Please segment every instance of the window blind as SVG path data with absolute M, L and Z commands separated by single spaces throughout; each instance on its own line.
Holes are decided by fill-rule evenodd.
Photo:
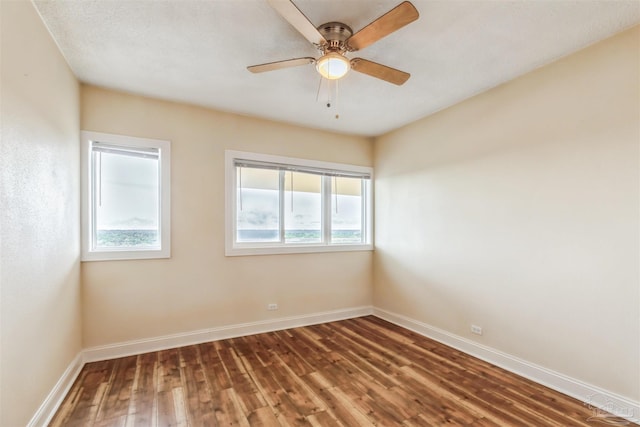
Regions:
M 160 151 L 158 148 L 148 147 L 150 148 L 142 147 L 125 147 L 93 141 L 91 147 L 92 151 L 95 152 L 130 156 L 158 160 Z
M 347 171 L 336 169 L 331 169 L 318 167 L 304 166 L 299 166 L 287 164 L 275 163 L 251 160 L 235 159 L 234 164 L 235 167 L 244 168 L 253 168 L 273 170 L 280 170 L 313 174 L 325 176 L 351 178 L 370 179 L 371 177 L 370 173 L 362 172 Z

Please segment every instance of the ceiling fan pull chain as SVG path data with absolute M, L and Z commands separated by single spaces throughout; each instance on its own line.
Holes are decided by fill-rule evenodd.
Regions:
M 317 103 L 319 99 L 319 95 L 321 90 L 323 78 L 321 75 L 319 82 L 318 88 L 316 96 L 316 101 Z
M 335 101 L 334 99 L 336 113 L 335 115 L 335 119 L 339 119 L 339 110 L 338 106 L 339 106 L 338 102 L 339 94 L 339 81 L 337 80 L 335 80 Z

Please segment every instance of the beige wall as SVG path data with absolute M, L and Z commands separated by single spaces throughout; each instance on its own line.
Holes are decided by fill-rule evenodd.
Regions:
M 327 133 L 85 86 L 80 89 L 30 2 L 0 2 L 2 30 L 0 185 L 0 426 L 25 425 L 81 348 L 228 325 L 369 305 L 401 314 L 637 400 L 640 356 L 639 227 L 639 29 L 635 29 L 376 140 L 374 153 L 369 139 Z M 230 149 L 365 165 L 376 164 L 376 252 L 234 257 L 224 257 L 224 149 Z M 79 170 L 78 129 L 172 140 L 172 259 L 163 260 L 79 263 Z M 468 333 L 471 322 L 485 328 L 482 338 Z M 266 312 L 266 303 L 278 302 L 280 311 Z
M 3 2 L 1 6 L 1 112 L 2 124 L 0 154 L 0 283 L 1 339 L 0 426 L 25 426 L 81 349 L 81 321 L 79 269 L 79 85 L 41 21 L 31 2 Z
M 640 94 L 639 28 L 635 28 L 439 113 L 379 138 L 375 144 L 376 196 L 376 251 L 374 259 L 374 305 L 431 325 L 638 401 L 640 396 L 639 191 Z M 483 337 L 469 334 L 472 322 L 485 328 Z
M 369 139 L 327 133 L 214 111 L 182 104 L 166 102 L 111 91 L 85 85 L 82 89 L 82 129 L 103 132 L 170 140 L 172 145 L 172 258 L 167 260 L 88 262 L 81 264 L 84 293 L 84 346 L 88 347 L 228 325 L 370 305 L 372 277 L 371 252 L 235 257 L 224 257 L 224 150 L 231 149 L 370 166 L 372 162 L 372 145 Z M 265 307 L 272 302 L 279 303 L 279 311 L 268 312 Z

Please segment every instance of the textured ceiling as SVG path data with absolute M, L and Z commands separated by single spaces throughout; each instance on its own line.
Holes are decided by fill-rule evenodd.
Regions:
M 319 56 L 318 51 L 263 0 L 83 0 L 35 0 L 35 5 L 76 75 L 83 82 L 129 92 L 338 132 L 370 136 L 379 135 L 454 104 L 630 27 L 640 22 L 640 3 L 636 0 L 526 0 L 512 1 L 412 0 L 421 15 L 418 20 L 350 57 L 358 56 L 412 73 L 406 85 L 397 86 L 353 71 L 339 82 L 331 108 L 325 107 L 330 94 L 311 64 L 256 75 L 247 71 L 245 66 L 305 56 Z M 331 21 L 341 21 L 357 31 L 398 4 L 401 0 L 293 0 L 315 26 Z

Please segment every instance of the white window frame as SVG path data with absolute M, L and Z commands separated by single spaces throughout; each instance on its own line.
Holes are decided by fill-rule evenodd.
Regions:
M 98 261 L 170 258 L 171 252 L 170 184 L 171 180 L 171 145 L 170 141 L 127 136 L 87 131 L 81 131 L 81 138 L 82 208 L 82 261 Z M 132 248 L 93 248 L 95 228 L 94 223 L 94 207 L 92 159 L 92 142 L 98 142 L 134 150 L 151 148 L 158 149 L 159 155 L 159 209 L 160 245 L 159 249 L 142 248 L 138 249 Z
M 368 167 L 287 157 L 230 150 L 225 150 L 225 256 L 236 256 L 282 254 L 373 250 L 373 169 Z M 329 243 L 326 233 L 331 222 L 330 212 L 331 208 L 328 198 L 324 200 L 324 210 L 323 214 L 325 235 L 322 243 L 246 242 L 236 242 L 237 230 L 237 186 L 236 162 L 241 160 L 291 166 L 293 168 L 298 168 L 301 173 L 306 170 L 323 170 L 353 174 L 367 175 L 371 178 L 365 180 L 363 196 L 363 243 Z

